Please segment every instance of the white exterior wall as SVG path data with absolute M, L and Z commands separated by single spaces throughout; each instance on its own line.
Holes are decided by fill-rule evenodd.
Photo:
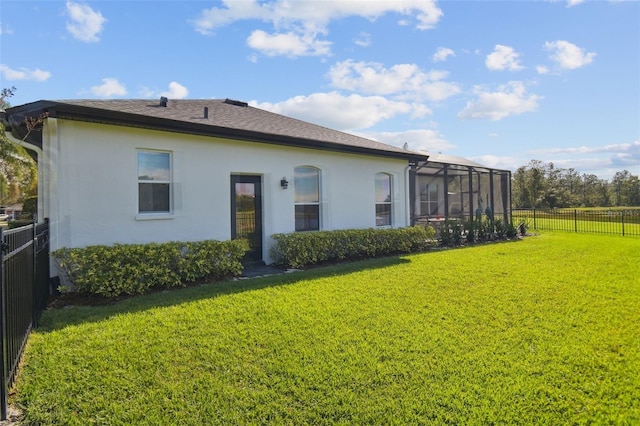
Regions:
M 45 162 L 49 167 L 44 170 L 42 182 L 45 196 L 42 201 L 43 215 L 51 220 L 51 249 L 102 244 L 174 241 L 193 241 L 209 239 L 228 240 L 231 234 L 231 212 L 230 175 L 235 174 L 261 175 L 262 179 L 263 206 L 263 258 L 269 264 L 270 234 L 292 232 L 295 228 L 294 201 L 294 167 L 309 164 L 321 170 L 321 230 L 375 227 L 375 173 L 382 172 L 392 174 L 393 190 L 392 224 L 395 228 L 409 225 L 407 205 L 407 161 L 403 160 L 272 145 L 65 120 L 48 119 L 43 133 Z M 173 214 L 155 219 L 143 219 L 138 213 L 137 149 L 171 151 L 173 164 Z M 284 176 L 289 182 L 289 189 L 281 189 L 280 181 Z

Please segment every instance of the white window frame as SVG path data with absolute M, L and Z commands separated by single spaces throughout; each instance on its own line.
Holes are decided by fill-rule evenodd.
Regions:
M 375 203 L 375 218 L 377 227 L 388 227 L 392 226 L 394 217 L 393 198 L 394 191 L 393 190 L 393 175 L 389 173 L 385 172 L 377 172 L 374 177 L 375 196 L 377 196 L 377 188 L 378 176 L 383 175 L 388 179 L 389 187 L 389 201 L 379 202 L 376 198 Z M 379 224 L 377 219 L 378 215 L 378 206 L 383 206 L 388 204 L 389 212 L 389 223 Z
M 323 229 L 322 213 L 323 209 L 322 204 L 322 170 L 318 167 L 311 165 L 299 165 L 294 168 L 294 226 L 295 232 L 312 232 L 317 230 L 315 229 L 311 229 L 297 230 L 295 224 L 296 221 L 295 216 L 295 211 L 296 207 L 301 206 L 317 206 L 318 210 L 318 231 Z M 307 168 L 312 169 L 316 171 L 318 176 L 317 188 L 318 194 L 318 200 L 313 202 L 300 202 L 296 200 L 295 175 L 298 168 Z
M 137 205 L 136 212 L 137 210 L 136 220 L 172 219 L 174 215 L 173 201 L 173 192 L 174 188 L 173 179 L 174 165 L 173 152 L 168 150 L 146 149 L 140 148 L 136 150 L 136 166 L 137 186 L 136 195 Z M 153 184 L 169 184 L 169 190 L 168 211 L 140 211 L 140 183 Z M 145 153 L 156 154 L 167 154 L 169 159 L 169 180 L 148 180 L 140 179 L 140 155 Z

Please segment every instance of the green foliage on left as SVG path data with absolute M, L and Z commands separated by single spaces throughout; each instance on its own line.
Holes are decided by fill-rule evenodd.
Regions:
M 24 196 L 35 195 L 37 190 L 37 166 L 23 146 L 13 142 L 7 137 L 4 124 L 0 120 L 0 205 L 8 205 L 23 201 Z M 16 87 L 0 89 L 0 110 L 3 110 L 11 106 L 7 100 L 15 93 Z M 37 124 L 42 124 L 39 120 Z
M 27 197 L 24 201 L 22 211 L 22 217 L 28 219 L 32 219 L 37 212 L 37 196 Z
M 10 141 L 6 136 L 4 125 L 0 121 L 0 204 L 6 205 L 15 203 L 21 201 L 25 196 L 35 194 L 37 190 L 37 167 L 34 162 L 23 147 Z
M 63 248 L 51 253 L 78 291 L 109 297 L 124 295 L 142 294 L 154 288 L 168 288 L 182 286 L 201 280 L 214 280 L 229 276 L 238 276 L 242 271 L 241 261 L 244 254 L 241 244 L 237 241 L 223 241 L 208 240 L 197 242 L 175 242 L 140 244 L 118 244 L 111 246 L 91 246 L 83 248 Z

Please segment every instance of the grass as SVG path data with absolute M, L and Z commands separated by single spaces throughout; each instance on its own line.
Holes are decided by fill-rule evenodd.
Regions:
M 292 274 L 206 286 L 133 298 L 110 306 L 46 310 L 40 326 L 30 337 L 13 401 L 25 409 L 29 424 L 180 424 L 490 424 L 637 424 L 640 420 L 640 266 L 640 240 L 613 236 L 548 233 L 521 241 L 344 264 Z

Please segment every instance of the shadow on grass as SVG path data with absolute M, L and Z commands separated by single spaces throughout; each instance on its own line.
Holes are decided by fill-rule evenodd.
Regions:
M 37 332 L 42 333 L 47 333 L 70 326 L 91 322 L 98 322 L 106 320 L 113 316 L 144 311 L 149 309 L 175 306 L 200 300 L 267 288 L 294 284 L 301 281 L 346 275 L 364 270 L 378 269 L 412 262 L 404 254 L 395 256 L 355 261 L 320 267 L 289 273 L 252 278 L 221 281 L 199 284 L 184 288 L 178 288 L 160 291 L 149 294 L 133 296 L 108 304 L 91 306 L 69 304 L 63 307 L 46 310 L 43 314 Z M 109 302 L 104 298 L 102 302 Z

